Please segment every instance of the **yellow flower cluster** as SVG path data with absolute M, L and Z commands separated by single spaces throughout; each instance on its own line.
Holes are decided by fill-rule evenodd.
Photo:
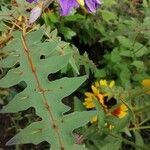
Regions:
M 99 102 L 103 107 L 106 113 L 107 113 L 109 108 L 108 107 L 105 103 L 105 97 L 108 97 L 109 96 L 108 93 L 103 93 L 101 90 L 102 87 L 106 87 L 111 89 L 115 86 L 115 82 L 113 81 L 112 80 L 109 84 L 106 80 L 101 80 L 97 82 L 95 82 L 95 84 L 91 86 L 92 92 L 85 92 L 85 96 L 86 96 L 85 100 L 83 104 L 87 109 L 91 109 L 95 108 L 95 105 L 93 100 L 95 99 L 99 101 Z M 111 115 L 115 116 L 119 118 L 122 118 L 126 116 L 128 109 L 126 105 L 124 104 L 122 104 L 120 105 L 111 112 Z M 91 121 L 91 123 L 97 122 L 97 116 L 94 116 Z M 111 128 L 112 130 L 113 127 L 109 125 L 108 129 L 109 128 Z
M 111 81 L 109 85 L 108 82 L 105 80 L 100 80 L 99 82 L 95 82 L 95 83 L 96 84 L 91 86 L 92 92 L 85 92 L 85 94 L 87 98 L 85 98 L 85 102 L 83 103 L 87 109 L 90 109 L 95 108 L 95 103 L 94 105 L 93 99 L 95 98 L 101 103 L 103 107 L 107 107 L 104 103 L 104 98 L 109 95 L 105 93 L 105 94 L 100 91 L 100 87 L 105 86 L 110 88 L 114 88 L 113 87 L 115 84 L 115 82 L 113 81 Z

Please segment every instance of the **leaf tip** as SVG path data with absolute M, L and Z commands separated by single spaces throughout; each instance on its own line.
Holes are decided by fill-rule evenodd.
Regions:
M 14 137 L 10 139 L 5 145 L 8 146 L 14 145 L 14 144 L 18 143 L 16 138 Z

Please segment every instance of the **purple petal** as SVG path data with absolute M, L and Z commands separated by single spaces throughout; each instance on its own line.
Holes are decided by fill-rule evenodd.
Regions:
M 85 5 L 89 12 L 93 13 L 97 11 L 96 10 L 101 4 L 102 3 L 98 0 L 85 0 Z
M 79 6 L 78 2 L 75 0 L 59 0 L 61 8 L 61 15 L 64 16 L 69 14 L 73 9 L 74 8 L 78 8 Z
M 30 3 L 35 2 L 35 3 L 39 0 L 25 0 Z
M 37 6 L 34 8 L 33 8 L 30 15 L 29 24 L 32 24 L 33 23 L 38 19 L 42 12 L 42 8 L 41 8 Z

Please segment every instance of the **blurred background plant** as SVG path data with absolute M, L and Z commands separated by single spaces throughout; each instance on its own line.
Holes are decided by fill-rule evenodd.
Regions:
M 107 79 L 107 81 L 114 80 L 116 85 L 115 89 L 97 89 L 110 94 L 105 101 L 111 107 L 117 108 L 117 102 L 122 103 L 121 98 L 127 104 L 128 110 L 128 115 L 120 120 L 117 117 L 107 116 L 103 108 L 96 101 L 94 109 L 96 109 L 99 117 L 98 122 L 91 123 L 89 119 L 89 124 L 84 127 L 74 131 L 77 144 L 82 144 L 91 150 L 107 150 L 111 148 L 113 150 L 121 149 L 125 150 L 140 149 L 149 149 L 150 139 L 149 113 L 150 107 L 149 98 L 149 81 L 144 79 L 150 79 L 150 62 L 149 58 L 150 50 L 150 0 L 103 0 L 103 3 L 100 9 L 94 14 L 90 14 L 81 8 L 74 10 L 69 16 L 60 16 L 59 9 L 59 5 L 55 2 L 43 11 L 42 15 L 31 28 L 31 30 L 36 30 L 40 26 L 45 26 L 49 32 L 51 36 L 55 36 L 56 40 L 58 40 L 57 35 L 66 42 L 71 43 L 71 51 L 73 50 L 74 56 L 72 59 L 71 63 L 61 70 L 61 73 L 55 75 L 55 78 L 59 77 L 68 76 L 88 75 L 88 79 L 81 88 L 63 101 L 68 105 L 72 107 L 71 111 L 77 111 L 86 110 L 83 104 L 85 99 L 84 92 L 91 92 L 91 86 L 97 81 L 103 79 Z M 34 7 L 34 4 L 30 5 L 24 1 L 16 0 L 0 0 L 0 48 L 4 47 L 12 37 L 11 35 L 13 31 L 19 30 L 20 16 L 25 16 L 29 17 L 31 9 Z M 5 148 L 5 144 L 14 134 L 32 122 L 39 119 L 32 108 L 24 112 L 20 112 L 16 114 L 10 114 L 0 115 L 1 128 L 0 137 L 0 148 Z M 25 85 L 21 85 L 6 89 L 0 89 L 0 105 L 1 107 L 10 101 L 19 90 L 20 92 Z M 45 142 L 35 146 L 31 144 L 19 145 L 11 147 L 6 147 L 6 149 L 45 149 L 49 148 L 49 144 Z M 8 54 L 4 51 L 0 51 L 0 59 L 5 58 Z M 1 68 L 1 78 L 7 73 L 6 69 Z M 110 125 L 114 126 L 112 130 L 110 130 Z

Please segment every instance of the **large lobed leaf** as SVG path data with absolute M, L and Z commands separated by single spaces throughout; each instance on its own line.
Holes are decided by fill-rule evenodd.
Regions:
M 4 59 L 0 62 L 0 66 L 4 68 L 11 68 L 8 72 L 0 81 L 0 87 L 5 88 L 13 86 L 18 84 L 21 82 L 26 82 L 26 88 L 21 92 L 16 95 L 11 102 L 2 108 L 1 113 L 15 113 L 19 111 L 25 110 L 31 107 L 34 107 L 38 116 L 42 118 L 42 120 L 37 122 L 32 123 L 11 139 L 5 144 L 10 145 L 17 144 L 32 143 L 37 144 L 43 141 L 48 141 L 51 145 L 51 149 L 56 150 L 63 150 L 82 149 L 86 149 L 83 147 L 75 144 L 72 132 L 74 129 L 82 126 L 86 124 L 94 114 L 95 112 L 91 112 L 86 111 L 80 112 L 74 112 L 65 116 L 64 113 L 68 111 L 68 107 L 64 105 L 61 101 L 63 98 L 69 95 L 74 91 L 85 81 L 86 77 L 79 77 L 67 78 L 67 77 L 56 80 L 50 82 L 47 75 L 55 73 L 60 70 L 67 65 L 72 57 L 72 53 L 70 52 L 68 53 L 62 52 L 61 46 L 62 42 L 59 42 L 52 39 L 46 42 L 41 42 L 41 38 L 43 37 L 43 30 L 39 30 L 26 34 L 28 35 L 23 35 L 19 32 L 14 33 L 13 37 L 13 41 L 2 50 L 8 51 L 10 55 Z

